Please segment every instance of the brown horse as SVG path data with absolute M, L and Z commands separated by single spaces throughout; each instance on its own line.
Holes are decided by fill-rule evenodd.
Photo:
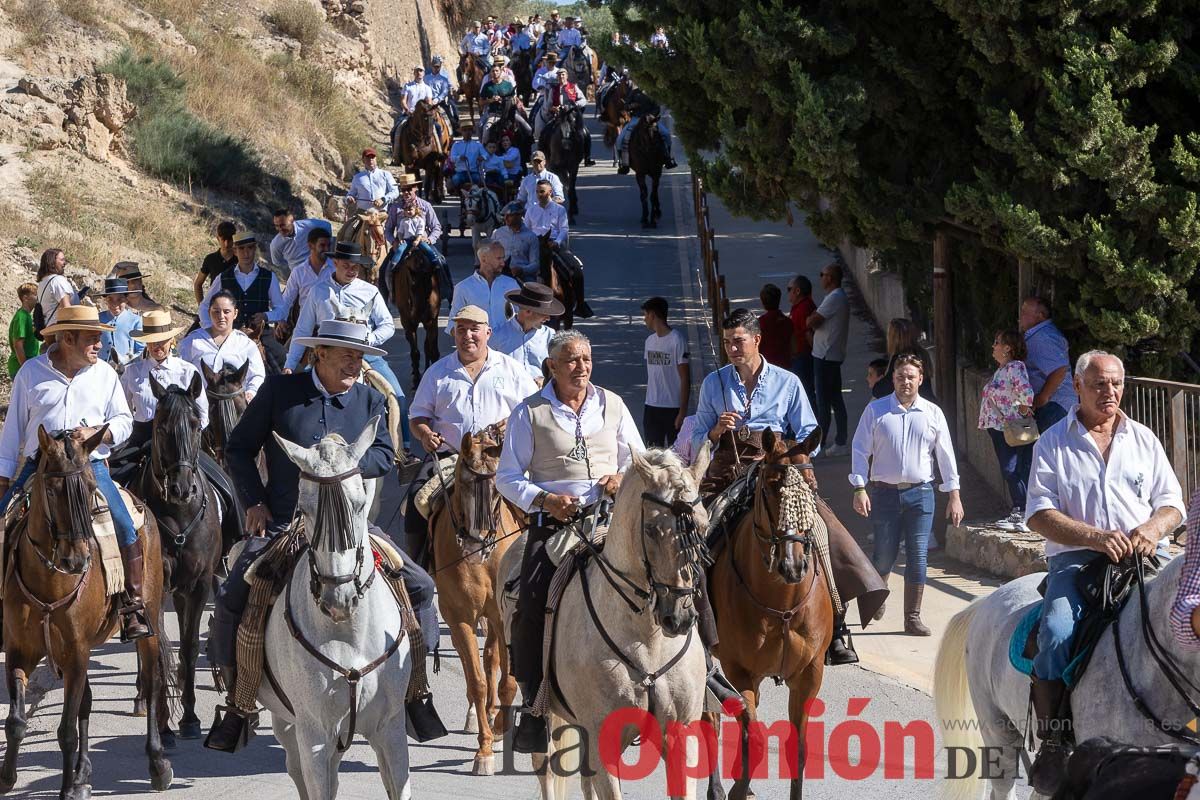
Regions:
M 402 163 L 406 169 L 419 175 L 422 181 L 423 193 L 431 202 L 438 203 L 444 201 L 444 184 L 442 172 L 442 165 L 449 153 L 452 142 L 452 134 L 450 121 L 440 108 L 422 99 L 403 125 L 396 127 L 393 143 L 393 163 Z
M 603 140 L 606 147 L 614 148 L 621 128 L 630 120 L 631 116 L 626 105 L 626 100 L 630 90 L 629 80 L 621 79 L 605 94 L 603 112 L 601 118 L 605 125 Z M 614 165 L 616 162 L 616 155 L 614 149 Z
M 420 247 L 410 246 L 399 264 L 391 272 L 391 299 L 399 312 L 403 329 L 410 348 L 414 389 L 418 386 L 421 374 L 421 362 L 418 347 L 418 328 L 423 327 L 425 332 L 424 347 L 426 369 L 440 358 L 438 342 L 438 326 L 441 297 L 436 278 L 436 266 Z
M 388 252 L 384 230 L 387 214 L 386 209 L 358 210 L 352 199 L 347 204 L 347 213 L 345 221 L 337 232 L 336 241 L 343 242 L 352 242 L 358 244 L 363 254 L 372 260 L 372 266 L 364 266 L 359 277 L 372 284 Z
M 460 89 L 463 99 L 463 104 L 468 108 L 468 114 L 472 119 L 476 118 L 479 102 L 479 97 L 483 82 L 487 74 L 475 56 L 468 54 L 465 59 L 462 69 L 462 79 L 460 83 Z
M 640 118 L 629 139 L 629 164 L 635 175 L 642 209 L 641 224 L 642 228 L 656 228 L 658 220 L 662 215 L 659 193 L 659 185 L 666 162 L 662 133 L 658 127 L 658 116 L 651 114 L 645 114 Z M 650 177 L 651 185 L 648 192 L 646 177 Z
M 550 287 L 556 299 L 564 305 L 565 313 L 547 323 L 557 330 L 572 329 L 577 296 L 574 285 L 554 263 L 554 251 L 550 246 L 550 233 L 539 236 L 539 247 L 540 267 L 539 280 L 545 285 Z
M 102 442 L 107 425 L 85 440 L 77 431 L 53 436 L 38 426 L 40 457 L 37 473 L 29 480 L 29 510 L 24 526 L 11 531 L 13 539 L 5 544 L 8 567 L 3 599 L 4 647 L 7 685 L 11 704 L 5 727 L 7 748 L 0 772 L 0 793 L 9 791 L 16 783 L 16 761 L 27 726 L 26 693 L 30 676 L 44 656 L 62 676 L 65 690 L 58 739 L 63 761 L 60 799 L 83 800 L 91 796 L 92 767 L 88 751 L 92 693 L 87 670 L 91 649 L 105 643 L 117 629 L 121 595 L 107 597 L 99 547 L 92 534 L 92 508 L 97 486 L 88 455 Z M 169 722 L 168 692 L 175 689 L 175 664 L 165 631 L 162 605 L 163 577 L 159 534 L 152 514 L 148 512 L 138 535 L 143 548 L 145 617 L 157 634 L 137 640 L 138 682 L 156 702 L 148 704 L 146 745 L 152 789 L 162 792 L 174 780 L 170 762 L 165 757 L 161 731 Z
M 501 587 L 499 568 L 506 551 L 523 529 L 523 516 L 498 494 L 495 485 L 495 474 L 500 456 L 505 425 L 503 421 L 474 435 L 464 434 L 452 489 L 444 504 L 430 518 L 439 608 L 450 630 L 453 643 L 463 665 L 467 685 L 468 715 L 466 729 L 478 731 L 478 749 L 474 757 L 473 775 L 494 775 L 493 741 L 496 735 L 502 735 L 511 723 L 506 714 L 516 694 L 516 683 L 510 672 L 508 653 L 500 635 L 503 624 L 497 597 Z M 481 667 L 475 631 L 480 619 L 488 622 Z
M 789 720 L 797 739 L 780 745 L 796 755 L 790 797 L 796 800 L 801 797 L 808 701 L 817 695 L 823 679 L 824 656 L 832 638 L 834 613 L 827 582 L 811 532 L 817 513 L 816 483 L 809 454 L 819 444 L 820 430 L 792 447 L 770 430 L 763 433 L 764 458 L 758 470 L 752 508 L 739 522 L 709 571 L 709 593 L 716 615 L 720 644 L 714 649 L 727 676 L 746 701 L 745 723 L 755 721 L 761 681 L 768 677 L 789 687 Z M 739 800 L 749 796 L 749 768 L 744 768 L 729 797 Z M 743 764 L 749 763 L 749 728 L 743 728 Z
M 245 379 L 249 364 L 248 360 L 239 367 L 225 366 L 215 373 L 205 362 L 201 364 L 206 387 L 206 395 L 210 411 L 209 423 L 203 431 L 203 447 L 221 466 L 225 467 L 224 449 L 234 428 L 242 416 L 248 404 L 246 396 Z

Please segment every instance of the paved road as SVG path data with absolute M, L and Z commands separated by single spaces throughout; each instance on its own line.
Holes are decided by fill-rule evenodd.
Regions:
M 580 183 L 581 214 L 572 234 L 573 247 L 587 265 L 590 301 L 598 317 L 578 324 L 593 340 L 597 382 L 621 393 L 634 410 L 641 406 L 644 395 L 642 344 L 646 335 L 638 306 L 643 298 L 656 293 L 670 299 L 675 323 L 689 326 L 697 373 L 711 366 L 713 356 L 696 296 L 696 264 L 689 178 L 685 166 L 665 178 L 663 188 L 664 217 L 660 229 L 643 232 L 639 226 L 635 184 L 603 164 L 585 171 Z M 134 664 L 130 649 L 112 641 L 95 653 L 91 667 L 96 696 L 92 725 L 95 794 L 124 797 L 149 792 L 142 738 L 144 722 L 130 716 Z M 261 800 L 297 796 L 284 770 L 284 756 L 265 725 L 249 748 L 235 757 L 206 751 L 199 742 L 182 742 L 172 757 L 177 779 L 170 796 L 182 798 L 230 797 L 244 791 Z M 517 773 L 478 779 L 469 775 L 475 738 L 456 731 L 443 741 L 411 746 L 414 796 L 457 798 L 536 798 L 535 778 Z M 827 708 L 823 716 L 825 742 L 845 716 L 850 698 L 870 698 L 860 716 L 882 732 L 884 722 L 933 721 L 929 695 L 883 675 L 853 666 L 828 670 L 821 697 Z M 23 797 L 51 797 L 57 792 L 60 759 L 55 736 L 62 692 L 52 687 L 38 706 L 26 740 L 16 792 Z M 904 780 L 884 780 L 882 765 L 868 780 L 850 781 L 838 778 L 825 758 L 826 778 L 808 781 L 808 797 L 927 798 L 934 781 L 913 779 L 911 744 L 905 754 Z M 462 671 L 447 637 L 443 635 L 443 669 L 432 679 L 443 718 L 453 730 L 462 726 L 466 708 Z M 360 741 L 347 754 L 341 769 L 341 798 L 379 798 L 384 796 L 370 748 Z M 665 796 L 662 769 L 647 779 L 624 785 L 625 797 L 646 798 Z M 774 721 L 786 715 L 785 691 L 769 685 L 765 687 L 762 717 Z M 453 239 L 449 256 L 457 279 L 470 270 L 469 239 Z M 401 339 L 393 341 L 393 364 L 403 381 L 408 374 L 407 349 Z M 217 697 L 204 673 L 201 715 L 206 727 Z M 756 783 L 760 797 L 782 797 L 787 786 L 775 779 Z M 725 251 L 722 258 L 727 272 L 739 268 L 736 253 Z M 528 771 L 528 757 L 517 756 L 510 761 L 516 770 Z M 380 516 L 383 522 L 393 519 L 394 495 Z M 779 224 L 772 236 L 788 238 L 796 232 Z M 443 352 L 449 352 L 451 342 L 443 336 Z M 857 745 L 852 745 L 851 762 L 857 762 Z

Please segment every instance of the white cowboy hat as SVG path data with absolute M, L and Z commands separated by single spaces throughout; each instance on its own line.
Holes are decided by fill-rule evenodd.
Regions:
M 367 355 L 381 356 L 386 354 L 385 350 L 369 345 L 367 340 L 369 332 L 367 326 L 361 322 L 339 319 L 332 319 L 321 322 L 316 336 L 293 338 L 294 342 L 305 347 L 339 347 L 355 350 Z
M 146 344 L 172 340 L 185 330 L 186 326 L 174 325 L 170 312 L 163 310 L 155 310 L 145 313 L 142 317 L 142 329 L 130 333 L 130 338 Z

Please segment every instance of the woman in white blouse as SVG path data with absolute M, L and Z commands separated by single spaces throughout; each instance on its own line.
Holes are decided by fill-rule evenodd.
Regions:
M 265 378 L 265 369 L 261 354 L 256 344 L 242 332 L 232 328 L 238 314 L 235 297 L 229 292 L 223 289 L 212 296 L 209 307 L 210 327 L 196 330 L 184 339 L 180 346 L 180 356 L 198 369 L 203 377 L 203 364 L 215 372 L 227 365 L 237 368 L 249 362 L 245 383 L 247 401 L 252 400 Z
M 996 525 L 1002 529 L 1016 531 L 1028 531 L 1023 521 L 1026 498 L 1026 488 L 1031 464 L 1032 444 L 1014 447 L 1007 443 L 1004 429 L 1007 422 L 1032 415 L 1033 391 L 1024 362 L 1026 347 L 1023 336 L 1016 329 L 996 332 L 991 355 L 999 366 L 982 392 L 978 422 L 978 428 L 987 432 L 992 441 L 1002 475 L 1008 487 L 1012 504 L 1012 513 Z
M 55 323 L 59 309 L 77 304 L 79 300 L 76 288 L 64 274 L 66 263 L 65 253 L 61 249 L 51 248 L 43 252 L 37 274 L 37 301 L 40 306 L 44 321 L 44 327 L 49 327 Z M 54 340 L 54 334 L 43 334 L 44 345 L 43 352 Z
M 176 337 L 184 330 L 184 326 L 175 326 L 168 310 L 148 311 L 142 318 L 142 329 L 132 333 L 130 337 L 146 346 L 141 357 L 127 364 L 121 376 L 121 383 L 134 418 L 133 427 L 127 446 L 136 448 L 151 441 L 152 425 L 158 402 L 151 380 L 151 375 L 162 389 L 172 386 L 190 389 L 193 379 L 200 379 L 199 371 L 194 365 L 172 353 Z M 206 427 L 208 416 L 208 400 L 201 392 L 196 402 L 200 415 L 201 428 Z

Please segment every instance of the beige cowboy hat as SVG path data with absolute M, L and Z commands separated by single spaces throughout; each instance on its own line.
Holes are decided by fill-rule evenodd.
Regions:
M 317 335 L 308 337 L 296 337 L 291 341 L 305 347 L 334 347 L 355 350 L 367 355 L 381 356 L 386 354 L 385 350 L 368 344 L 369 329 L 365 323 L 352 319 L 335 318 L 323 321 L 318 326 Z
M 100 322 L 97 307 L 90 305 L 77 305 L 64 307 L 59 309 L 54 323 L 42 329 L 42 334 L 56 334 L 62 332 L 76 330 L 110 332 L 115 330 L 114 326 Z
M 396 176 L 396 180 L 398 188 L 417 187 L 421 186 L 421 180 L 415 173 L 405 172 Z
M 186 326 L 174 325 L 170 312 L 163 310 L 156 310 L 145 313 L 142 317 L 142 326 L 141 330 L 130 332 L 130 338 L 145 344 L 167 341 L 173 339 L 185 330 Z

